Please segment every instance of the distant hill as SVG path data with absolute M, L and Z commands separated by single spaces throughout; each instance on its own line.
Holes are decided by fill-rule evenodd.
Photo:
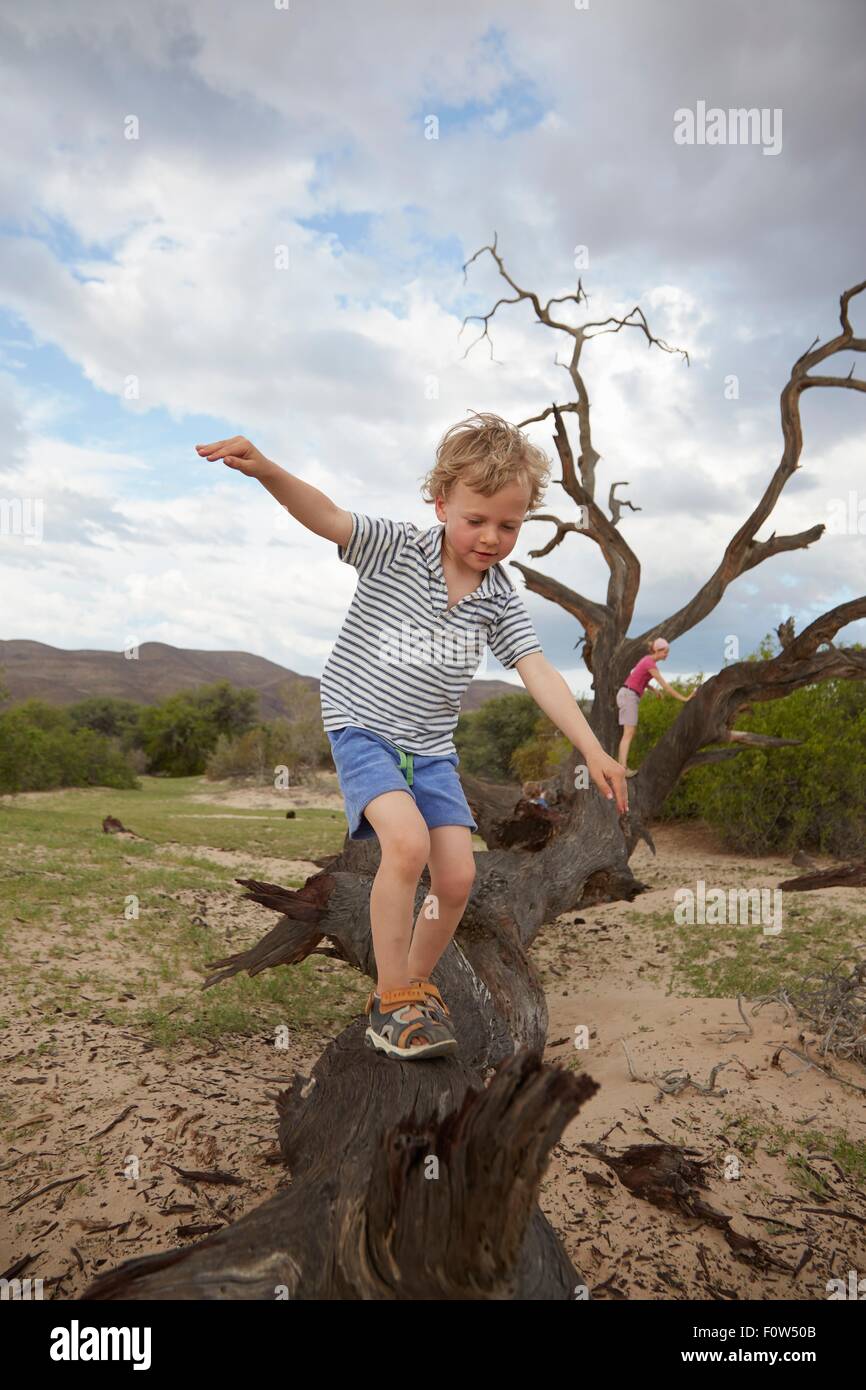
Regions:
M 12 701 L 36 697 L 53 704 L 69 704 L 92 696 L 111 696 L 151 705 L 177 692 L 221 680 L 259 691 L 261 718 L 268 719 L 288 712 L 278 696 L 281 683 L 298 678 L 318 693 L 319 678 L 301 675 L 263 657 L 241 651 L 212 651 L 177 648 L 162 642 L 142 642 L 136 659 L 127 659 L 122 652 L 60 649 L 34 640 L 0 640 L 0 680 L 8 688 Z M 515 686 L 500 680 L 474 680 L 463 697 L 462 710 L 471 712 L 495 696 L 515 692 Z

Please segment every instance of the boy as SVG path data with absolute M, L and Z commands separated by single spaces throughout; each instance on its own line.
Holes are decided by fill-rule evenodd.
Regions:
M 338 558 L 358 569 L 359 581 L 348 614 L 323 671 L 320 688 L 323 723 L 330 741 L 353 840 L 378 836 L 382 858 L 370 894 L 370 916 L 378 984 L 366 1003 L 368 1043 L 388 1056 L 411 1060 L 455 1052 L 457 1043 L 447 1007 L 430 976 L 462 917 L 476 873 L 471 834 L 476 828 L 456 770 L 459 760 L 452 738 L 462 696 L 488 644 L 505 668 L 516 669 L 536 703 L 584 756 L 591 781 L 626 812 L 625 768 L 604 752 L 561 675 L 544 656 L 522 600 L 501 565 L 516 543 L 525 516 L 537 508 L 549 478 L 549 459 L 514 426 L 495 415 L 474 413 L 475 419 L 452 426 L 441 439 L 421 494 L 434 505 L 439 524 L 422 531 L 413 524 L 346 511 L 313 487 L 278 467 L 242 436 L 196 447 L 199 454 L 256 478 L 302 525 L 338 546 Z M 417 884 L 425 864 L 430 866 L 430 891 L 413 927 L 412 914 Z

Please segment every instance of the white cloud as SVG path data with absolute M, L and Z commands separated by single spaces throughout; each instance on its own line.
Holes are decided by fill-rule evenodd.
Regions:
M 13 633 L 59 644 L 120 646 L 129 625 L 179 646 L 245 647 L 318 674 L 353 590 L 353 576 L 331 547 L 288 519 L 259 485 L 194 455 L 201 428 L 250 434 L 269 455 L 352 509 L 433 522 L 417 491 L 440 433 L 470 409 L 492 409 L 518 421 L 569 395 L 568 340 L 535 324 L 529 305 L 501 306 L 490 326 L 496 361 L 464 315 L 486 312 L 507 288 L 486 253 L 463 275 L 459 265 L 496 233 L 510 274 L 543 300 L 575 290 L 574 246 L 589 246 L 588 306 L 558 308 L 572 323 L 644 308 L 652 333 L 690 353 L 691 368 L 631 328 L 585 343 L 581 363 L 592 405 L 600 501 L 617 478 L 642 512 L 624 512 L 623 530 L 642 558 L 643 584 L 635 628 L 679 607 L 712 569 L 779 461 L 778 394 L 793 361 L 816 334 L 833 334 L 839 290 L 862 277 L 863 182 L 852 178 L 863 99 L 856 58 L 863 19 L 849 7 L 770 2 L 759 19 L 745 2 L 715 10 L 669 0 L 664 12 L 636 3 L 577 12 L 557 3 L 406 6 L 201 7 L 160 2 L 128 12 L 90 0 L 72 7 L 21 7 L 5 14 L 7 128 L 16 128 L 0 176 L 0 213 L 20 234 L 5 240 L 0 296 L 15 325 L 4 334 L 0 402 L 8 442 L 0 489 L 46 498 L 46 537 L 42 547 L 0 546 Z M 862 470 L 863 403 L 834 400 L 804 410 L 807 455 L 762 534 L 811 526 Z M 802 609 L 862 586 L 862 551 L 825 543 L 755 570 L 749 604 L 730 591 L 731 613 L 762 632 L 792 598 L 775 565 L 797 579 Z M 785 150 L 773 161 L 748 148 L 684 149 L 672 143 L 672 111 L 703 96 L 721 105 L 785 106 Z M 608 574 L 594 547 L 574 539 L 538 565 L 600 599 Z M 565 661 L 572 661 L 576 626 L 528 595 L 529 608 Z M 784 52 L 751 41 L 776 16 L 792 37 Z M 696 633 L 676 653 L 697 666 L 709 649 Z M 533 522 L 520 539 L 518 559 L 549 532 Z M 549 427 L 533 426 L 529 435 L 554 455 Z M 424 139 L 425 115 L 440 116 L 439 140 Z M 304 223 L 335 216 L 341 230 L 320 232 Z M 555 484 L 547 495 L 550 510 L 569 515 Z M 155 451 L 143 445 L 155 420 L 164 420 Z M 724 381 L 737 375 L 740 399 L 725 400 Z M 130 114 L 140 125 L 138 140 L 123 137 Z

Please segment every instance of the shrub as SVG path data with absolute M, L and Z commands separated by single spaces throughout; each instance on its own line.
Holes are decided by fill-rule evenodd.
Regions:
M 319 698 L 315 690 L 306 682 L 295 680 L 280 688 L 284 703 L 291 712 L 292 718 L 281 717 L 262 723 L 236 738 L 222 736 L 207 760 L 205 771 L 208 778 L 253 777 L 261 784 L 274 782 L 276 768 L 287 767 L 291 783 L 306 777 L 311 770 L 321 766 L 333 766 L 329 742 L 322 726 Z
M 702 765 L 685 773 L 660 810 L 661 820 L 699 816 L 716 828 L 729 848 L 760 853 L 787 853 L 799 847 L 844 857 L 861 852 L 866 841 L 866 684 L 854 680 L 834 680 L 807 686 L 780 699 L 757 703 L 737 716 L 736 728 L 803 741 L 794 748 L 745 749 L 726 761 Z M 659 701 L 642 699 L 638 731 L 632 744 L 636 768 L 680 712 L 680 705 L 672 700 Z M 773 655 L 768 637 L 749 661 Z
M 139 785 L 135 772 L 127 762 L 118 740 L 90 729 L 73 727 L 66 709 L 35 700 L 27 700 L 0 714 L 0 791 L 5 793 L 73 786 L 99 785 L 120 788 L 134 788 Z
M 540 709 L 527 692 L 516 692 L 488 700 L 479 710 L 461 714 L 454 736 L 462 770 L 490 781 L 509 781 L 518 777 L 513 761 L 514 754 L 536 736 Z

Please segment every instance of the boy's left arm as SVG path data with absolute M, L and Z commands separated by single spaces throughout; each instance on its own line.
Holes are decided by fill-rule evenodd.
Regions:
M 563 677 L 541 652 L 534 652 L 516 661 L 515 667 L 526 689 L 538 705 L 584 757 L 590 778 L 607 799 L 615 798 L 620 815 L 628 811 L 625 767 L 605 752 L 589 725 Z

